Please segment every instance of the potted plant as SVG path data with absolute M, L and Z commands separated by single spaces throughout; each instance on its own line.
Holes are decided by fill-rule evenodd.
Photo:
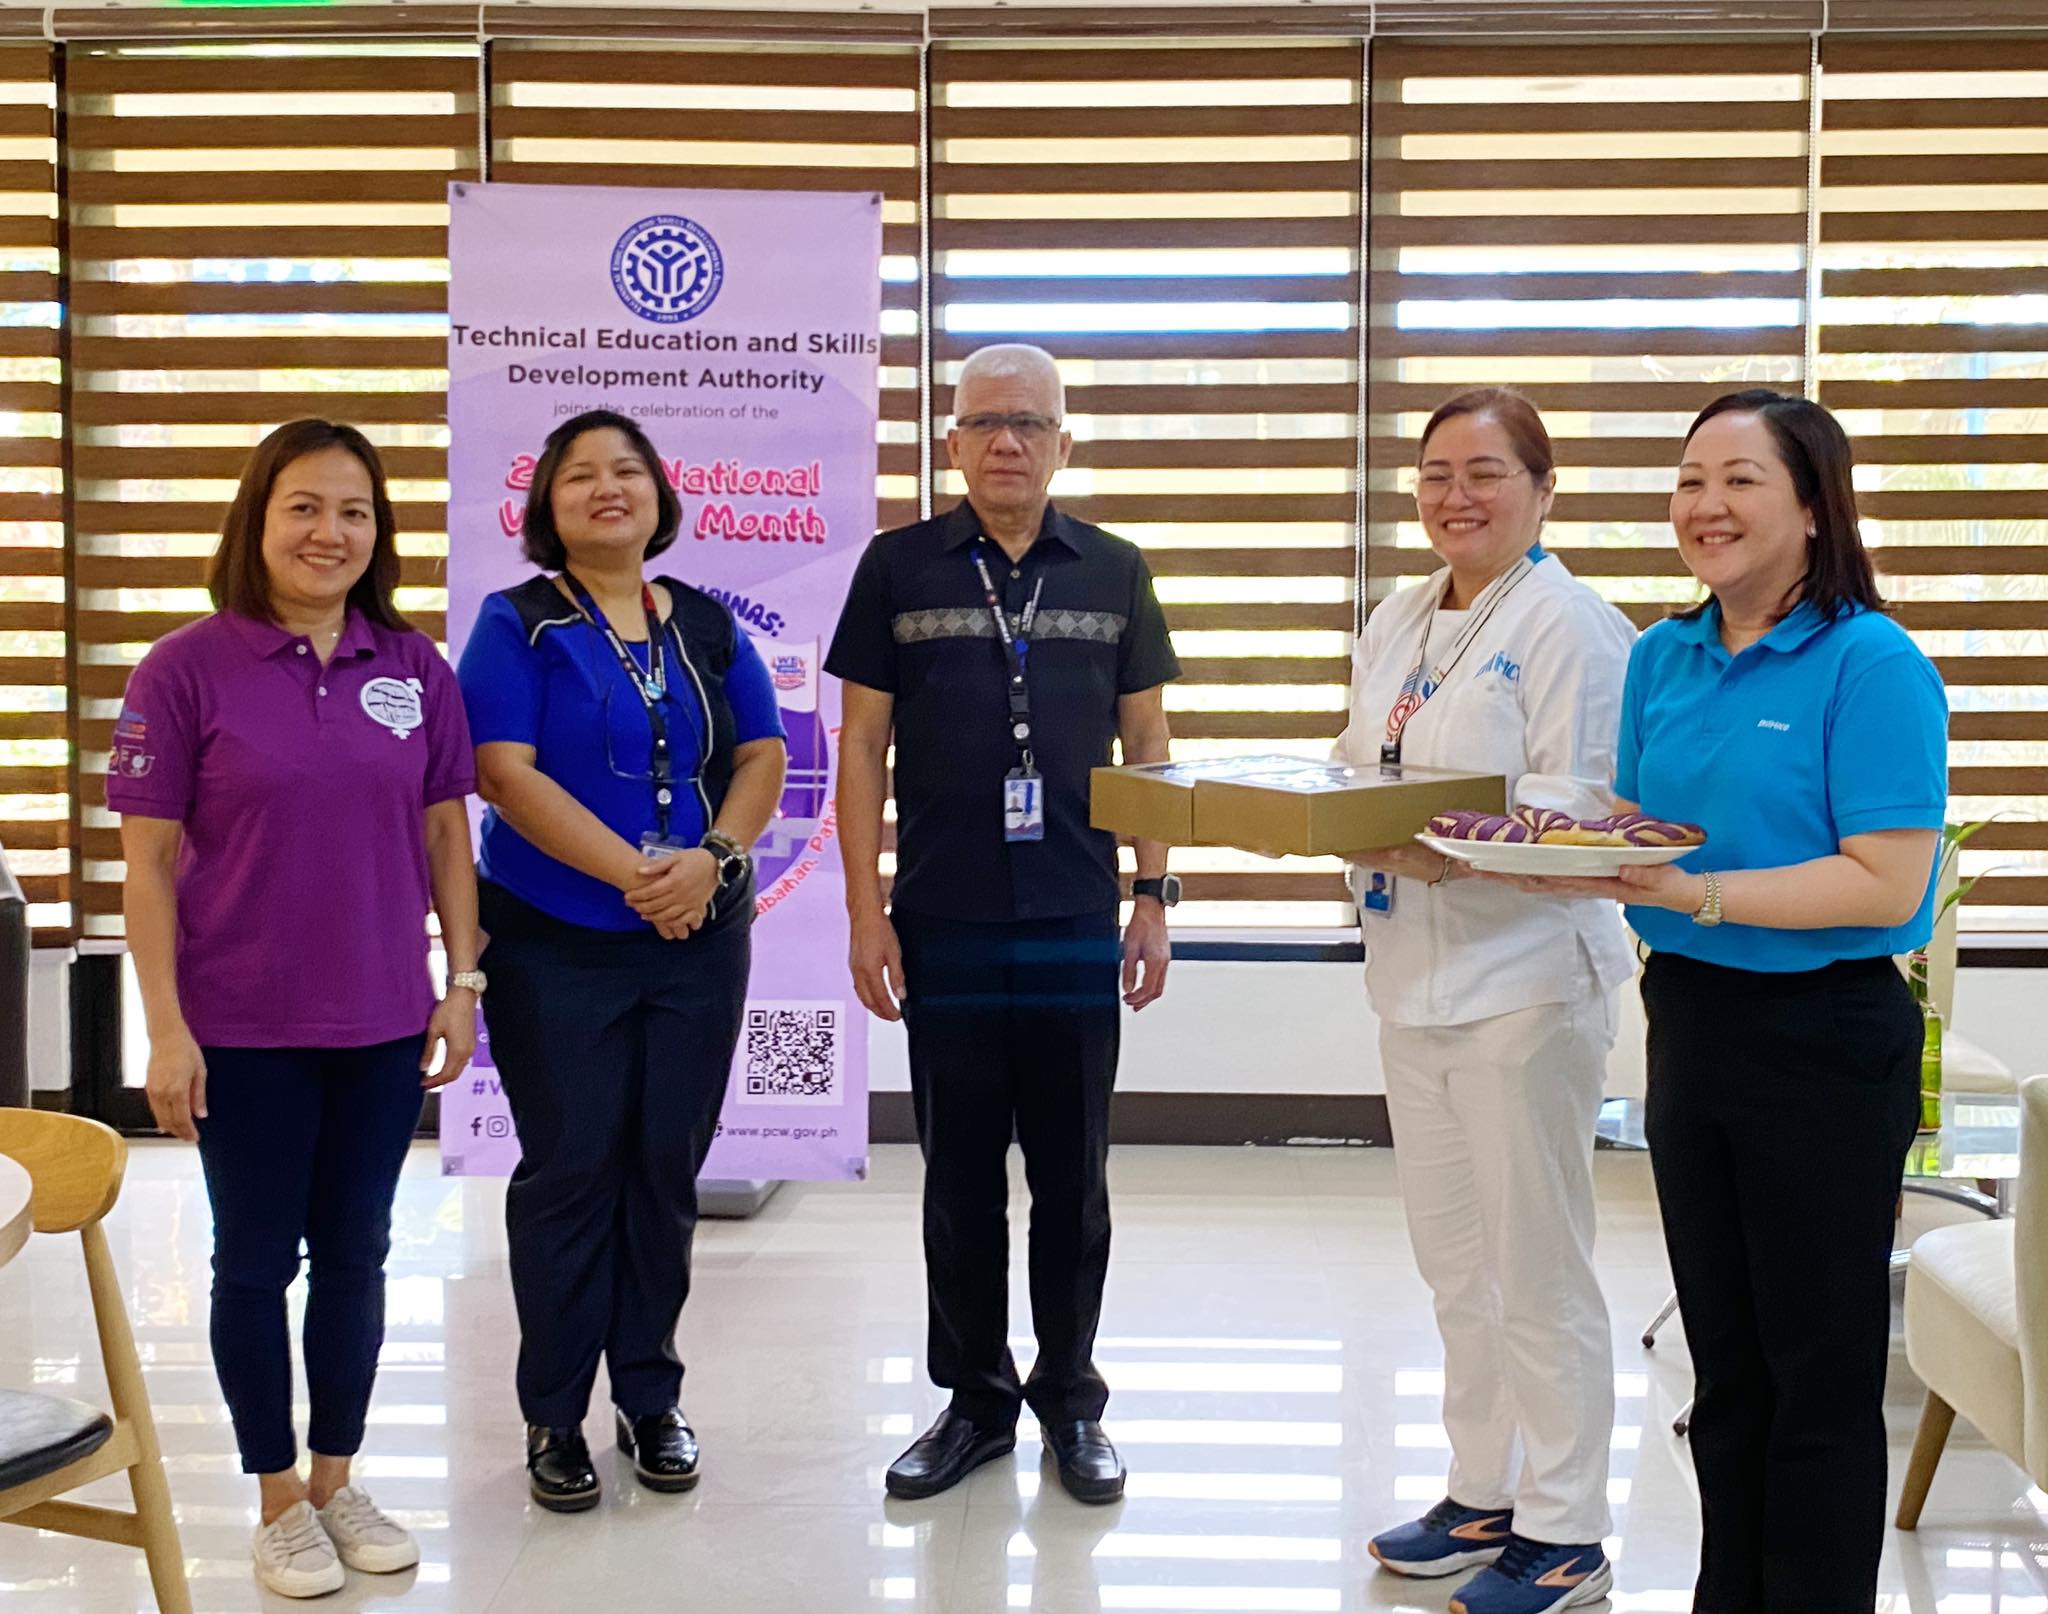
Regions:
M 1943 1052 L 1943 1021 L 1939 1006 L 1932 1000 L 1930 952 L 1924 947 L 1909 955 L 1906 977 L 1923 1016 L 1920 1131 L 1924 1134 L 1939 1131 Z M 1938 932 L 1954 908 L 1963 901 L 1982 875 L 1963 880 L 1956 876 L 1961 848 L 1986 826 L 1987 821 L 1944 825 L 1935 872 L 1935 886 L 1939 895 L 1934 926 Z

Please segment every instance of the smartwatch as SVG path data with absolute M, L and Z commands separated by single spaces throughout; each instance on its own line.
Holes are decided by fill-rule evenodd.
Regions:
M 1169 909 L 1177 905 L 1181 899 L 1182 883 L 1178 875 L 1168 874 L 1159 878 L 1141 878 L 1133 881 L 1131 889 L 1133 898 L 1144 897 L 1155 898 Z

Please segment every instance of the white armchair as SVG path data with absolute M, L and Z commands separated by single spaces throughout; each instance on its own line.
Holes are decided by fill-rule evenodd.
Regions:
M 2009 1219 L 1941 1227 L 1922 1236 L 1914 1246 L 1906 1284 L 1906 1341 L 1909 1362 L 1928 1389 L 1919 1429 L 1901 1495 L 1896 1525 L 1905 1531 L 1916 1527 L 1943 1448 L 1959 1413 L 2039 1484 L 2048 1486 L 2048 1191 L 2036 1192 L 2032 1185 L 2048 1181 L 2048 1075 L 2021 1082 L 2022 1170 L 2016 1213 Z

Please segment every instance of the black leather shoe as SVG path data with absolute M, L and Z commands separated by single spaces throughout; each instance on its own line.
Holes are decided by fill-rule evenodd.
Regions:
M 1061 1486 L 1078 1501 L 1095 1505 L 1117 1501 L 1124 1493 L 1126 1472 L 1116 1451 L 1097 1420 L 1070 1420 L 1041 1427 L 1045 1448 L 1055 1457 Z
M 976 1468 L 1016 1449 L 1015 1426 L 980 1426 L 950 1408 L 886 1471 L 886 1489 L 891 1496 L 903 1499 L 923 1499 L 948 1490 Z
M 642 1485 L 658 1492 L 685 1492 L 696 1485 L 699 1478 L 699 1446 L 693 1431 L 679 1408 L 671 1408 L 661 1413 L 635 1420 L 615 1409 L 618 1445 L 621 1452 L 633 1460 L 636 1475 Z
M 527 1426 L 527 1461 L 530 1494 L 543 1508 L 558 1512 L 582 1511 L 597 1506 L 602 1492 L 581 1427 Z

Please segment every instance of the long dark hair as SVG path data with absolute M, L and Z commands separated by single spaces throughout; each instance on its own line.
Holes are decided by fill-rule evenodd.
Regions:
M 656 527 L 644 555 L 651 559 L 674 544 L 681 524 L 681 502 L 668 481 L 657 452 L 642 427 L 630 417 L 607 409 L 586 411 L 562 423 L 548 434 L 533 473 L 522 523 L 522 548 L 526 558 L 539 568 L 559 572 L 566 568 L 569 556 L 555 524 L 552 509 L 552 487 L 566 453 L 578 438 L 591 431 L 613 428 L 624 435 L 653 478 L 657 499 Z
M 395 544 L 396 522 L 380 457 L 366 436 L 354 426 L 315 418 L 286 422 L 267 435 L 252 453 L 223 522 L 222 537 L 208 568 L 207 587 L 216 607 L 263 621 L 276 621 L 262 545 L 266 509 L 279 475 L 296 460 L 338 446 L 362 462 L 371 482 L 375 535 L 369 567 L 348 592 L 346 606 L 380 626 L 404 632 L 412 627 L 396 609 L 393 598 L 402 568 Z
M 1761 387 L 1724 395 L 1701 411 L 1686 434 L 1687 446 L 1705 423 L 1726 412 L 1752 413 L 1763 421 L 1792 479 L 1796 498 L 1813 519 L 1814 533 L 1808 544 L 1807 568 L 1799 586 L 1798 603 L 1812 605 L 1826 622 L 1833 622 L 1854 606 L 1881 612 L 1887 609 L 1877 585 L 1873 564 L 1861 535 L 1853 485 L 1853 448 L 1847 435 L 1831 411 L 1810 400 Z M 1690 620 L 1706 609 L 1705 602 L 1682 615 Z

